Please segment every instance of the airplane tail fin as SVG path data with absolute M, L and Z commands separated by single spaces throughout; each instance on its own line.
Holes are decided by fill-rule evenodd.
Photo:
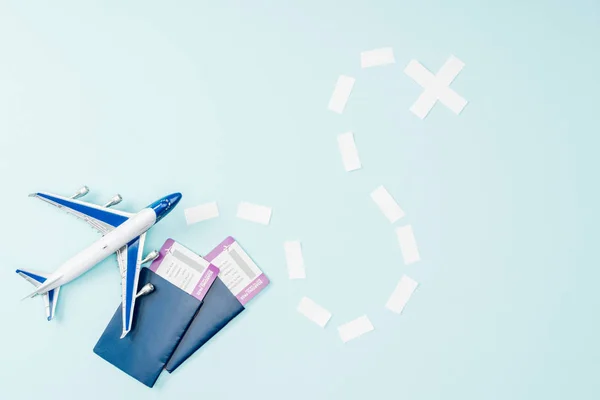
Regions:
M 35 291 L 30 295 L 25 298 L 34 297 L 38 295 L 42 295 L 45 304 L 46 314 L 48 321 L 52 320 L 54 316 L 60 290 L 60 286 L 41 294 Z M 48 275 L 43 273 L 37 272 L 30 270 L 19 269 L 15 271 L 18 274 L 37 288 L 43 284 L 46 283 Z

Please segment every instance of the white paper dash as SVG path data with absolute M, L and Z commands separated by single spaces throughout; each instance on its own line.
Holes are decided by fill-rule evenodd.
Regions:
M 303 297 L 297 307 L 297 311 L 316 324 L 323 328 L 324 328 L 332 315 L 329 311 L 319 305 L 312 300 L 306 297 Z
M 341 154 L 343 163 L 346 171 L 348 172 L 362 168 L 354 138 L 353 132 L 348 132 L 338 135 L 338 144 L 339 150 Z
M 377 66 L 381 66 L 395 63 L 395 59 L 394 57 L 393 50 L 390 46 L 386 48 L 382 48 L 366 51 L 361 52 L 361 68 L 365 68 Z
M 329 110 L 341 114 L 343 113 L 345 106 L 348 100 L 355 82 L 355 78 L 343 75 L 340 75 L 337 81 L 333 92 L 328 105 Z
M 216 202 L 210 202 L 212 203 L 201 204 L 197 206 L 191 207 L 184 210 L 185 218 L 188 225 L 194 224 L 199 222 L 218 217 L 219 213 L 218 207 Z
M 345 343 L 373 330 L 375 330 L 371 322 L 366 315 L 360 317 L 338 327 L 338 332 L 343 342 Z
M 405 225 L 407 226 L 397 227 L 396 232 L 397 236 L 402 253 L 403 254 L 404 262 L 407 265 L 420 261 L 420 256 L 416 242 L 411 225 Z
M 304 261 L 302 253 L 301 244 L 299 241 L 288 241 L 284 243 L 284 249 L 286 257 L 289 279 L 303 279 L 306 277 Z
M 246 202 L 242 202 L 238 205 L 237 216 L 239 218 L 264 225 L 268 225 L 270 221 L 272 211 L 270 207 L 259 205 L 254 204 Z
M 385 307 L 393 312 L 400 314 L 403 310 L 413 293 L 417 289 L 418 283 L 409 277 L 405 275 L 403 275 L 387 302 Z
M 402 218 L 405 214 L 398 204 L 385 188 L 384 186 L 380 186 L 371 193 L 371 198 L 377 205 L 388 220 L 393 223 Z

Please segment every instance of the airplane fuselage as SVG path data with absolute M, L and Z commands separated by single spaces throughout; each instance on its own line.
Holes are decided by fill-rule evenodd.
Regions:
M 45 283 L 38 288 L 38 291 L 48 291 L 60 286 L 64 285 L 79 277 L 112 254 L 124 246 L 150 229 L 157 221 L 157 216 L 155 212 L 152 208 L 145 208 L 89 246 L 63 264 L 53 273 L 47 278 L 48 286 L 44 287 Z M 54 280 L 59 276 L 59 280 Z

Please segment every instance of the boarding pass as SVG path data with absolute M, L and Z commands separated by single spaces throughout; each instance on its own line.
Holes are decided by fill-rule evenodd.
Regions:
M 159 257 L 152 264 L 150 269 L 173 284 L 200 300 L 204 298 L 217 276 L 222 280 L 225 285 L 243 306 L 247 303 L 265 288 L 270 282 L 254 262 L 234 238 L 228 237 L 207 255 L 204 258 L 172 239 L 168 239 L 161 248 Z
M 151 264 L 150 269 L 171 283 L 199 300 L 203 300 L 211 286 L 216 279 L 219 273 L 219 268 L 204 259 L 182 245 L 176 242 L 172 239 L 168 239 L 162 247 L 159 253 L 159 257 Z
M 228 237 L 203 258 L 220 269 L 219 277 L 227 287 L 243 306 L 246 304 L 265 288 L 271 282 L 233 237 Z

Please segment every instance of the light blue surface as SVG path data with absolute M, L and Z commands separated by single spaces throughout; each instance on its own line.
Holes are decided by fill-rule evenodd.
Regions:
M 437 1 L 314 1 L 281 2 L 258 0 L 249 2 L 143 1 L 1 2 L 0 7 L 0 151 L 2 227 L 0 393 L 1 399 L 234 399 L 244 397 L 254 399 L 596 399 L 600 397 L 599 259 L 597 255 L 599 140 L 600 4 L 594 0 L 483 3 L 475 0 Z M 126 198 L 119 208 L 133 211 L 170 192 L 182 191 L 182 203 L 148 235 L 148 252 L 170 236 L 203 253 L 230 234 L 237 238 L 273 281 L 269 289 L 249 305 L 249 310 L 172 376 L 164 375 L 151 391 L 95 356 L 91 350 L 120 302 L 119 272 L 113 257 L 62 290 L 55 321 L 46 322 L 41 300 L 18 301 L 32 289 L 13 271 L 19 267 L 50 271 L 98 237 L 87 225 L 25 195 L 39 189 L 69 194 L 85 183 L 93 192 L 85 199 L 104 203 L 117 191 Z M 438 104 L 424 122 L 407 111 L 422 90 L 402 70 L 413 57 L 435 72 L 452 53 L 467 64 L 452 87 L 470 103 L 459 117 Z M 383 183 L 408 214 L 398 225 L 412 223 L 423 261 L 404 267 L 393 228 L 369 199 L 369 192 Z M 422 283 L 401 317 L 382 308 L 403 272 Z M 282 241 L 301 239 L 308 271 L 306 281 L 287 280 Z M 351 173 L 342 170 L 335 135 L 354 130 L 364 169 Z M 355 89 L 343 116 L 328 111 L 326 106 L 338 74 L 356 76 Z M 266 228 L 234 218 L 239 200 L 273 206 L 272 224 Z M 323 331 L 294 310 L 304 294 L 334 312 L 329 325 Z M 336 326 L 367 313 L 376 330 L 344 346 L 337 335 Z M 221 218 L 187 228 L 182 209 L 215 199 L 219 203 Z M 359 52 L 393 45 L 396 65 L 360 70 Z

